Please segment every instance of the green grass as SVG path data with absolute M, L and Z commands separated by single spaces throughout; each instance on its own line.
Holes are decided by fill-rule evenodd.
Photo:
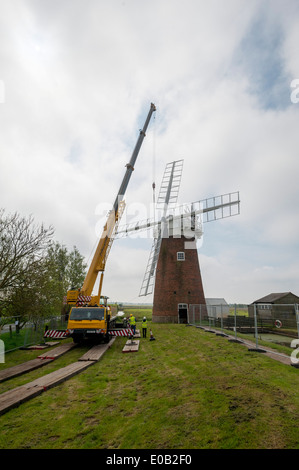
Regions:
M 248 308 L 245 308 L 237 307 L 236 311 L 236 315 L 239 316 L 244 316 L 248 317 Z M 230 315 L 234 315 L 235 311 L 234 307 L 230 307 L 229 309 L 230 313 Z
M 282 364 L 261 354 L 249 352 L 244 346 L 228 342 L 226 338 L 207 333 L 202 330 L 182 325 L 151 324 L 156 341 L 141 338 L 139 352 L 123 354 L 122 350 L 127 338 L 118 338 L 100 361 L 75 377 L 12 410 L 1 416 L 0 448 L 92 449 L 208 449 L 299 448 L 299 430 L 297 425 L 299 416 L 299 370 Z M 82 350 L 78 348 L 36 371 L 0 384 L 0 392 L 4 392 L 73 361 L 82 355 Z M 23 352 L 28 360 L 28 350 Z

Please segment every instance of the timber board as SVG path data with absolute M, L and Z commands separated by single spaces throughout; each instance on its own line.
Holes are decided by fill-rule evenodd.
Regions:
M 77 374 L 92 364 L 92 362 L 76 362 L 63 368 L 57 370 L 33 381 L 29 383 L 6 392 L 0 395 L 0 415 L 12 408 L 18 406 L 22 403 L 40 394 L 50 388 L 61 383 Z
M 123 353 L 136 352 L 138 351 L 139 347 L 139 340 L 135 341 L 128 340 L 122 351 Z
M 36 358 L 21 364 L 4 369 L 0 371 L 0 382 L 2 382 L 11 378 L 19 376 L 25 373 L 39 368 L 52 361 L 52 359 L 48 359 L 41 361 L 41 359 L 37 358 Z
M 98 345 L 102 346 L 101 353 L 97 355 L 98 359 L 88 360 L 80 360 L 62 368 L 52 372 L 31 382 L 4 393 L 0 395 L 0 415 L 8 411 L 12 408 L 18 406 L 22 403 L 63 382 L 74 376 L 95 363 L 111 345 L 112 345 L 116 338 L 113 338 L 108 344 Z M 47 361 L 51 361 L 53 359 L 38 359 L 41 364 L 43 364 Z
M 0 415 L 4 413 L 26 401 L 39 395 L 43 392 L 43 388 L 41 387 L 27 388 L 26 384 L 25 386 L 21 386 L 14 389 L 6 392 L 0 395 Z
M 65 343 L 50 351 L 48 351 L 38 356 L 39 359 L 55 359 L 60 356 L 77 346 L 75 343 Z
M 81 357 L 80 356 L 79 361 L 98 361 L 102 356 L 105 352 L 114 342 L 116 338 L 116 336 L 109 341 L 109 343 L 95 345 Z
M 48 374 L 35 380 L 29 384 L 27 384 L 30 388 L 37 387 L 41 387 L 45 390 L 59 384 L 72 377 L 83 370 L 93 364 L 88 363 L 76 361 L 75 362 L 55 371 Z
M 46 342 L 42 344 L 37 344 L 29 346 L 25 346 L 18 349 L 25 350 L 42 350 L 53 346 L 59 344 L 59 342 Z
M 24 363 L 4 369 L 0 371 L 0 383 L 11 378 L 16 377 L 28 372 L 39 368 L 50 362 L 65 353 L 77 345 L 73 343 L 67 343 L 56 348 L 51 351 L 46 352 L 40 355 L 35 359 L 30 360 Z

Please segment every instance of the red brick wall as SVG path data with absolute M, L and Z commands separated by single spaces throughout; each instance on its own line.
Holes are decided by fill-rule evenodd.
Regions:
M 185 249 L 185 241 L 190 241 L 183 237 L 179 238 L 174 238 L 170 237 L 162 240 L 156 273 L 153 308 L 153 321 L 160 322 L 169 322 L 178 323 L 178 303 L 195 304 L 205 304 L 205 300 L 197 252 L 197 248 Z M 177 252 L 185 252 L 185 261 L 177 261 Z

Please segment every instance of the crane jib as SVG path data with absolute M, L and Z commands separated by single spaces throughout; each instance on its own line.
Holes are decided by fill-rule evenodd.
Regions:
M 138 140 L 132 154 L 130 162 L 126 165 L 127 169 L 119 190 L 113 206 L 114 213 L 117 213 L 119 202 L 121 202 L 123 198 L 127 188 L 131 175 L 134 170 L 134 166 L 140 149 L 144 138 L 145 137 L 147 128 L 151 118 L 152 114 L 156 109 L 155 105 L 152 103 L 146 120 L 143 128 L 140 132 Z
M 112 209 L 109 214 L 101 237 L 99 241 L 81 289 L 68 291 L 67 297 L 73 305 L 74 305 L 79 293 L 86 296 L 91 296 L 99 272 L 101 272 L 101 278 L 97 296 L 92 296 L 91 304 L 99 303 L 98 302 L 101 296 L 102 281 L 108 254 L 110 250 L 114 238 L 113 235 L 118 223 L 124 209 L 124 203 L 123 199 L 141 146 L 149 123 L 152 115 L 156 109 L 155 105 L 152 103 L 142 130 L 140 130 L 140 134 L 132 154 L 130 161 L 126 166 L 126 171 Z

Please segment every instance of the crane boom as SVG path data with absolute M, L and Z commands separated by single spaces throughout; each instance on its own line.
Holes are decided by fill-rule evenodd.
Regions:
M 126 171 L 114 203 L 113 208 L 108 215 L 108 217 L 91 263 L 81 289 L 67 291 L 67 302 L 70 304 L 77 304 L 78 298 L 90 298 L 99 272 L 101 272 L 100 282 L 97 296 L 92 297 L 91 304 L 99 303 L 101 293 L 103 278 L 107 257 L 113 241 L 113 233 L 118 224 L 124 209 L 124 203 L 123 199 L 134 168 L 135 163 L 144 138 L 146 134 L 146 131 L 152 115 L 156 108 L 152 102 L 147 117 L 142 130 L 140 130 L 140 134 L 132 154 L 130 161 L 126 166 Z
M 140 149 L 144 138 L 145 137 L 147 128 L 153 113 L 156 109 L 155 104 L 151 103 L 150 109 L 146 120 L 143 128 L 140 132 L 137 142 L 132 154 L 130 162 L 126 165 L 127 169 L 125 174 L 121 185 L 114 203 L 113 208 L 114 212 L 117 213 L 119 204 L 123 197 L 126 191 L 129 181 L 134 170 L 134 166 Z

